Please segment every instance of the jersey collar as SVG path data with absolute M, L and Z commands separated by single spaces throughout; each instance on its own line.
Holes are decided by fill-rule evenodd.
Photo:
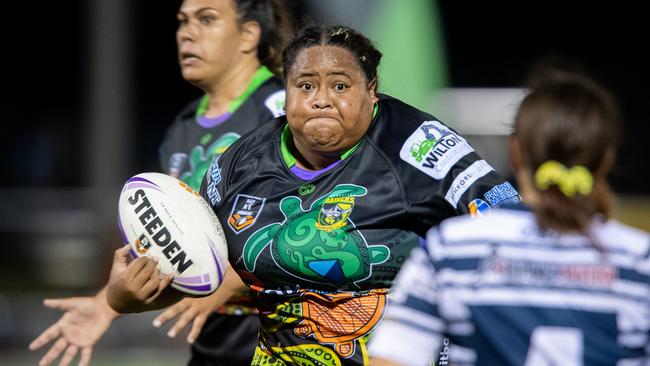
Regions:
M 228 110 L 230 114 L 234 113 L 260 86 L 274 75 L 266 66 L 262 65 L 255 73 L 251 79 L 245 91 L 237 98 L 229 103 Z M 198 118 L 206 112 L 209 100 L 207 95 L 204 95 L 198 105 L 195 116 Z
M 296 158 L 292 154 L 289 149 L 287 143 L 292 137 L 292 134 L 287 123 L 285 125 L 282 132 L 280 141 L 281 149 L 281 153 L 283 160 L 289 169 L 296 164 Z M 345 160 L 357 150 L 363 140 L 362 137 L 355 145 L 339 156 L 340 160 Z M 378 112 L 378 104 L 374 104 L 372 118 L 374 119 Z

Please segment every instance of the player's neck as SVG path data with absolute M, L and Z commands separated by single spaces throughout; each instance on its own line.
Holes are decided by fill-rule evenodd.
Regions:
M 539 195 L 534 187 L 534 183 L 532 179 L 532 174 L 529 169 L 524 169 L 522 168 L 515 172 L 516 178 L 518 185 L 518 189 L 522 198 L 523 203 L 530 207 L 534 207 L 537 203 L 539 199 Z
M 339 155 L 337 153 L 333 153 L 326 155 L 320 152 L 316 152 L 306 148 L 299 148 L 294 140 L 291 144 L 292 146 L 291 150 L 295 157 L 297 166 L 305 170 L 316 171 L 323 169 L 329 166 L 340 159 Z
M 230 103 L 236 99 L 245 92 L 253 76 L 261 65 L 257 59 L 252 60 L 240 63 L 231 69 L 225 72 L 223 76 L 203 89 L 208 97 L 208 104 L 204 116 L 209 117 L 214 117 L 219 116 L 227 112 L 229 107 Z

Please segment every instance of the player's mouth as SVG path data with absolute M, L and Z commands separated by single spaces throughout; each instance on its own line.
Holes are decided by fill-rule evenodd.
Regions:
M 199 56 L 193 53 L 189 52 L 181 52 L 180 57 L 181 64 L 184 66 L 190 66 L 200 61 L 201 59 Z
M 330 119 L 339 120 L 338 115 L 334 114 L 318 113 L 320 114 L 314 114 L 309 116 L 308 119 Z

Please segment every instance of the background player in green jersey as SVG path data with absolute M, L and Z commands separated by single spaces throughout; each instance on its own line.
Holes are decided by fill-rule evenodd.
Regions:
M 432 116 L 396 99 L 377 93 L 377 67 L 382 55 L 366 37 L 345 26 L 305 28 L 283 52 L 283 65 L 287 94 L 286 115 L 243 136 L 212 164 L 205 177 L 202 192 L 221 220 L 228 242 L 230 262 L 247 286 L 256 291 L 261 325 L 260 339 L 252 365 L 365 365 L 368 361 L 366 341 L 383 314 L 388 288 L 404 260 L 429 228 L 445 218 L 470 211 L 471 207 L 479 207 L 478 214 L 504 202 L 519 202 L 518 193 L 478 155 L 464 138 Z M 119 312 L 137 311 L 143 308 L 130 306 L 132 295 L 120 287 L 130 271 L 115 271 L 109 285 L 112 303 Z M 412 155 L 412 145 L 425 140 L 435 140 L 419 161 Z
M 287 12 L 281 0 L 184 0 L 177 14 L 179 25 L 177 32 L 178 56 L 183 78 L 203 91 L 204 97 L 191 103 L 179 114 L 170 128 L 160 149 L 160 159 L 164 172 L 183 179 L 194 189 L 198 189 L 203 176 L 213 158 L 224 152 L 241 135 L 283 113 L 284 93 L 282 82 L 277 76 L 281 71 L 281 52 L 291 30 Z M 223 287 L 220 291 L 209 297 L 197 299 L 184 299 L 161 314 L 155 321 L 156 327 L 176 317 L 177 321 L 168 333 L 172 338 L 191 323 L 191 330 L 187 338 L 192 345 L 191 365 L 249 365 L 255 346 L 259 326 L 255 310 L 246 300 L 251 295 L 241 294 L 235 296 L 232 304 L 222 306 L 229 296 L 223 295 L 229 288 Z M 62 354 L 61 365 L 69 364 L 80 349 L 82 366 L 89 363 L 93 346 L 104 333 L 117 315 L 106 304 L 105 289 L 93 297 L 45 300 L 46 306 L 66 311 L 61 319 L 36 338 L 29 347 L 36 350 L 51 341 L 57 340 L 41 361 L 41 365 L 50 364 Z M 219 308 L 220 314 L 213 312 Z

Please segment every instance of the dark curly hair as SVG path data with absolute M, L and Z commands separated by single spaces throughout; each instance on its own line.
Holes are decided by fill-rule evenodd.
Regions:
M 336 46 L 347 50 L 353 54 L 358 62 L 363 72 L 367 82 L 377 79 L 377 71 L 382 55 L 380 51 L 376 49 L 370 40 L 360 33 L 346 26 L 337 25 L 335 26 L 311 26 L 301 29 L 294 39 L 289 44 L 283 53 L 282 61 L 283 65 L 283 73 L 286 83 L 286 76 L 293 65 L 298 54 L 301 50 L 315 46 Z

